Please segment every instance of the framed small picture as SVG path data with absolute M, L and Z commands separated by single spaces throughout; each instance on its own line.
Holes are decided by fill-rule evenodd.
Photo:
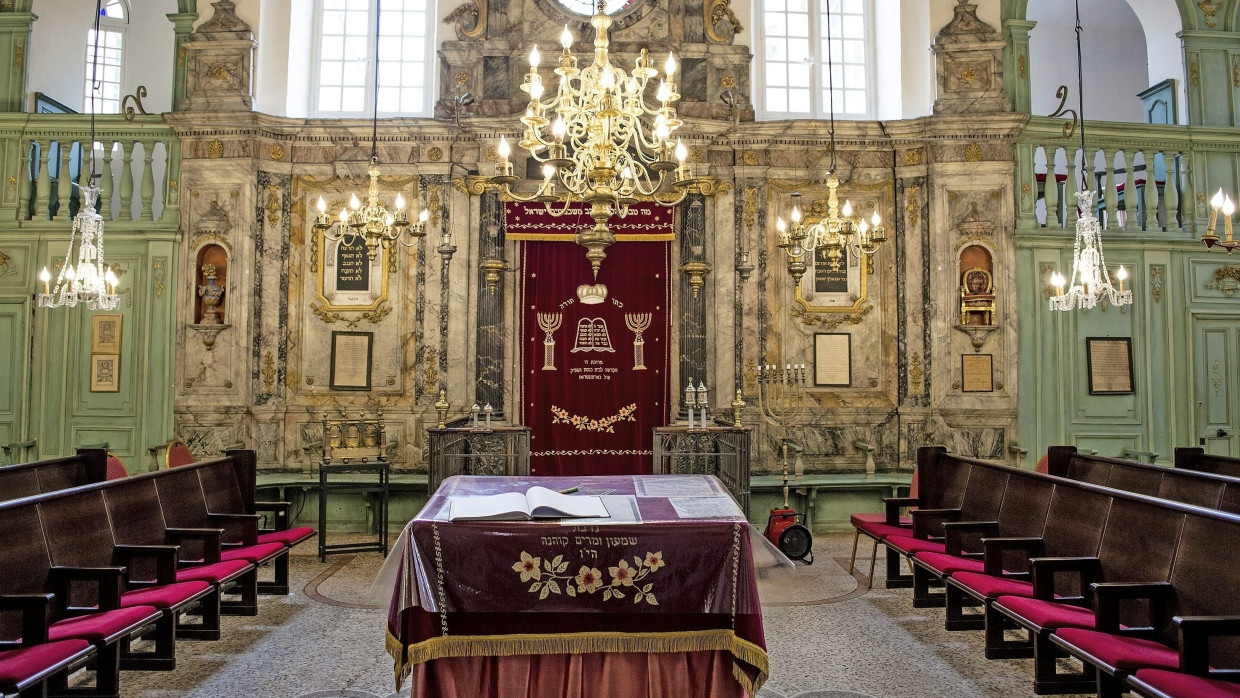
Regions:
M 1134 393 L 1134 383 L 1131 348 L 1131 338 L 1123 337 L 1087 337 L 1086 341 L 1087 349 L 1088 392 L 1092 395 L 1117 395 Z
M 993 354 L 962 354 L 961 359 L 961 392 L 994 392 L 993 371 Z
M 373 333 L 334 331 L 332 335 L 330 370 L 330 388 L 334 390 L 349 390 L 368 391 L 371 387 L 370 375 L 371 371 Z
M 847 333 L 815 333 L 814 338 L 814 386 L 845 387 L 851 386 L 851 335 Z
M 91 317 L 92 327 L 92 333 L 91 354 L 121 354 L 121 333 L 123 316 L 119 314 L 96 314 Z
M 120 356 L 116 354 L 95 354 L 91 356 L 90 392 L 119 392 L 119 362 Z

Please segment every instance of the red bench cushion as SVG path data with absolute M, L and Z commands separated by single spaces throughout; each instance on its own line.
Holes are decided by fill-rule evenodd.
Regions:
M 944 553 L 945 549 L 945 544 L 941 542 L 919 539 L 904 535 L 898 536 L 893 535 L 883 540 L 887 546 L 893 548 L 906 555 L 922 552 Z
M 121 601 L 122 608 L 141 605 L 148 605 L 160 609 L 167 609 L 188 601 L 211 587 L 206 581 L 186 581 L 166 585 L 140 589 L 123 593 Z
M 1178 651 L 1155 641 L 1123 636 L 1114 635 L 1094 630 L 1075 628 L 1063 628 L 1055 632 L 1056 636 L 1087 654 L 1114 668 L 1129 671 L 1142 668 L 1158 668 L 1174 670 L 1179 669 L 1179 658 Z
M 256 539 L 259 544 L 276 542 L 288 547 L 291 547 L 314 536 L 316 531 L 311 527 L 303 526 L 277 531 L 272 531 L 264 533 L 260 533 Z
M 1142 669 L 1136 672 L 1135 677 L 1138 681 L 1160 692 L 1170 696 L 1190 698 L 1240 698 L 1240 683 L 1191 675 L 1159 669 Z
M 48 636 L 49 641 L 75 638 L 96 642 L 100 642 L 129 628 L 151 621 L 160 614 L 153 606 L 137 606 L 67 618 L 49 625 Z
M 217 563 L 182 569 L 177 571 L 177 582 L 194 581 L 204 581 L 214 583 L 218 583 L 248 568 L 251 564 L 243 560 L 236 560 L 232 561 L 224 561 Z
M 69 639 L 60 641 L 23 647 L 0 652 L 0 687 L 5 693 L 14 692 L 18 685 L 50 669 L 66 663 L 91 647 L 88 641 L 80 639 Z
M 995 606 L 1042 628 L 1053 628 L 1070 627 L 1091 629 L 1095 627 L 1095 615 L 1093 609 L 1068 604 L 1016 596 L 1002 596 L 996 602 Z
M 936 571 L 941 575 L 954 574 L 960 572 L 969 572 L 982 573 L 985 565 L 981 559 L 971 559 L 935 552 L 919 552 L 915 554 L 915 558 Z
M 879 540 L 884 540 L 888 537 L 893 536 L 912 536 L 912 527 L 893 526 L 882 523 L 863 523 L 855 527 L 863 533 Z
M 1007 595 L 1033 597 L 1033 586 L 1031 582 L 987 575 L 983 573 L 967 571 L 963 571 L 952 574 L 952 580 L 986 598 L 992 599 Z
M 243 560 L 252 563 L 257 563 L 268 559 L 276 555 L 285 553 L 286 549 L 283 544 L 272 542 L 224 550 L 221 554 L 221 561 Z
M 858 527 L 864 524 L 886 524 L 886 515 L 883 513 L 855 513 L 850 516 L 850 524 L 854 527 Z M 910 517 L 905 516 L 901 516 L 898 520 L 901 525 L 911 527 L 912 521 Z

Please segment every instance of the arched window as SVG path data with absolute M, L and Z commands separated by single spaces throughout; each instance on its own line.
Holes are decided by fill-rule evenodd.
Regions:
M 768 118 L 825 118 L 830 112 L 830 97 L 826 73 L 828 46 L 834 66 L 834 111 L 837 117 L 856 119 L 869 118 L 874 112 L 872 29 L 872 0 L 762 0 L 757 4 L 759 17 L 758 56 L 759 111 Z M 830 15 L 830 36 L 827 37 L 828 11 Z
M 375 11 L 378 0 L 320 0 L 316 14 L 317 40 L 314 45 L 315 89 L 312 98 L 312 111 L 318 116 L 363 116 L 371 113 L 374 97 Z M 380 23 L 378 109 L 381 114 L 428 115 L 433 83 L 431 61 L 433 23 L 429 13 L 427 0 L 382 0 Z
M 129 14 L 123 0 L 107 0 L 101 9 L 98 36 L 93 25 L 88 31 L 86 51 L 86 71 L 84 85 L 84 112 L 119 113 L 122 96 L 124 46 Z M 98 66 L 94 67 L 97 54 Z

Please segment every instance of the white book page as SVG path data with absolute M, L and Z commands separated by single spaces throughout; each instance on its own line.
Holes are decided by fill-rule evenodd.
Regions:
M 599 496 L 566 495 L 538 485 L 525 491 L 529 506 L 529 511 L 532 517 L 556 517 L 560 516 L 577 517 L 605 518 L 610 516 Z
M 739 507 L 731 497 L 704 497 L 668 498 L 670 502 L 681 519 L 729 518 L 742 515 Z
M 456 497 L 450 498 L 449 520 L 453 521 L 468 520 L 524 520 L 530 518 L 525 494 L 518 492 L 512 492 L 486 496 Z

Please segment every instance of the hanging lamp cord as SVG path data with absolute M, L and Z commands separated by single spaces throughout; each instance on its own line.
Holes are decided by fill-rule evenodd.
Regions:
M 376 30 L 375 34 L 374 69 L 373 103 L 372 124 L 372 140 L 371 163 L 377 165 L 377 118 L 379 94 L 379 51 L 381 24 L 381 0 L 376 0 L 375 11 L 375 24 Z
M 95 177 L 94 148 L 96 128 L 96 96 L 101 90 L 98 74 L 99 53 L 101 40 L 100 32 L 101 26 L 101 17 L 103 13 L 103 0 L 97 0 L 94 21 L 94 41 L 92 63 L 90 106 L 90 138 L 87 146 L 90 151 L 88 186 L 92 185 Z
M 836 168 L 835 121 L 834 109 L 833 58 L 831 27 L 831 11 L 828 3 L 826 11 L 827 64 L 828 68 L 828 88 L 830 121 L 829 127 L 831 163 L 829 173 L 834 175 Z
M 1088 176 L 1089 157 L 1086 149 L 1085 128 L 1085 114 L 1083 106 L 1083 71 L 1082 36 L 1083 30 L 1080 17 L 1079 0 L 1074 0 L 1075 12 L 1075 32 L 1076 38 L 1078 90 L 1078 110 L 1080 121 L 1080 143 L 1082 154 L 1081 170 L 1082 180 L 1082 186 L 1087 190 L 1092 190 Z

